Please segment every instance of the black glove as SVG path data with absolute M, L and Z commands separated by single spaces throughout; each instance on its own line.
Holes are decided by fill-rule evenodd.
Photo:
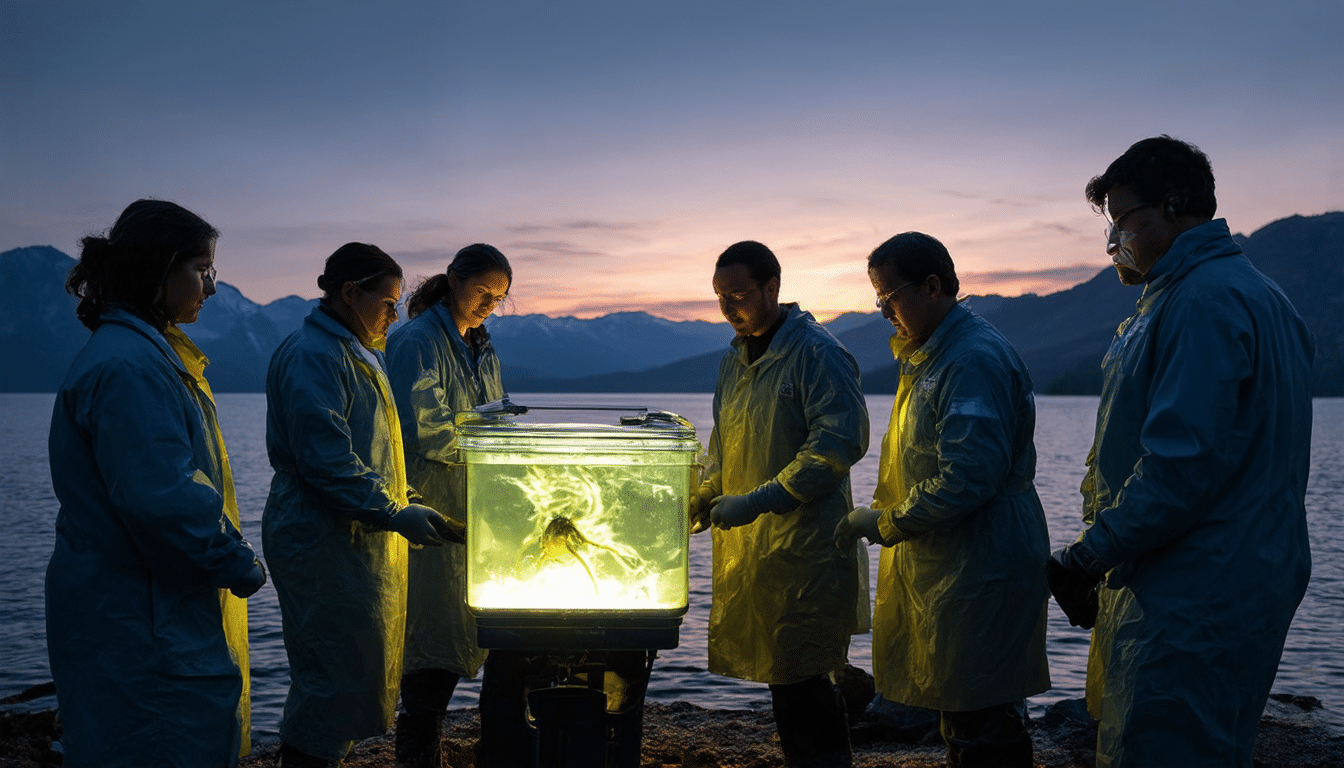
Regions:
M 230 592 L 237 597 L 245 599 L 256 593 L 267 582 L 267 574 L 264 567 L 259 559 L 254 559 L 253 567 L 240 583 L 236 584 L 230 588 Z
M 460 543 L 465 541 L 460 524 L 455 527 L 449 520 L 435 510 L 425 505 L 412 503 L 393 515 L 388 522 L 389 529 L 405 537 L 413 548 L 421 546 L 441 546 L 447 541 L 456 541 Z
M 1048 586 L 1057 603 L 1073 626 L 1091 630 L 1095 625 L 1099 608 L 1099 591 L 1106 569 L 1076 543 L 1052 554 L 1045 564 Z

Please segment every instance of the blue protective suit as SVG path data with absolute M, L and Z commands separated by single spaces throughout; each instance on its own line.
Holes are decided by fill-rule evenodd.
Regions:
M 476 356 L 458 332 L 449 308 L 436 303 L 391 336 L 387 349 L 388 372 L 401 421 L 409 480 L 431 508 L 466 524 L 465 486 L 461 466 L 450 467 L 449 445 L 455 434 L 455 413 L 504 398 L 499 359 L 488 340 Z M 444 546 L 414 550 L 409 555 L 408 606 L 404 670 L 445 669 L 467 677 L 475 677 L 487 653 L 477 645 L 475 621 L 466 607 L 466 546 L 450 542 Z
M 838 521 L 852 509 L 848 471 L 868 450 L 868 414 L 860 388 L 858 366 L 839 341 L 796 304 L 786 304 L 786 318 L 763 355 L 748 366 L 742 339 L 722 358 L 713 405 L 714 426 L 709 445 L 711 481 L 720 494 L 745 494 L 774 479 L 802 505 L 788 513 L 765 513 L 748 525 L 725 530 L 713 528 L 713 593 L 709 626 L 709 670 L 715 674 L 785 686 L 844 668 L 850 636 L 870 629 L 866 551 L 858 541 L 849 553 L 837 550 L 832 536 Z
M 1121 325 L 1103 362 L 1104 384 L 1083 492 L 1085 530 L 1080 545 L 1109 570 L 1094 631 L 1088 671 L 1088 705 L 1101 722 L 1097 766 L 1250 766 L 1257 726 L 1277 669 L 1288 627 L 1309 579 L 1310 561 L 1304 503 L 1309 461 L 1311 421 L 1310 372 L 1315 348 L 1305 324 L 1279 288 L 1250 264 L 1220 218 L 1184 232 L 1155 265 L 1134 314 Z
M 877 524 L 884 540 L 895 544 L 882 548 L 874 620 L 873 665 L 878 690 L 887 700 L 942 711 L 972 711 L 1017 701 L 1050 688 L 1045 644 L 1048 590 L 1042 565 L 1050 553 L 1044 512 L 1035 490 L 1034 397 L 1027 369 L 1008 341 L 984 319 L 957 304 L 923 345 L 915 349 L 894 335 L 891 346 L 902 368 L 889 429 L 883 443 L 874 508 L 882 511 Z
M 55 400 L 48 446 L 53 486 L 61 505 L 56 522 L 55 546 L 46 575 L 46 616 L 48 651 L 63 729 L 66 767 L 230 766 L 237 765 L 243 732 L 239 706 L 244 684 L 237 659 L 226 642 L 221 591 L 244 582 L 257 558 L 225 511 L 225 457 L 213 406 L 159 330 L 123 310 L 112 309 L 72 363 Z
M 381 352 L 366 349 L 336 318 L 319 305 L 273 354 L 267 377 L 267 450 L 275 473 L 263 517 L 263 549 L 279 599 L 291 681 L 280 731 L 281 740 L 311 755 L 331 760 L 343 758 L 351 742 L 383 733 L 391 726 L 399 691 L 405 619 L 407 542 L 388 530 L 388 520 L 409 503 L 396 407 L 382 369 Z

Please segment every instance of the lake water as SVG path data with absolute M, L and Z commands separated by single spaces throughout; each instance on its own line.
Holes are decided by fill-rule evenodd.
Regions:
M 52 547 L 57 504 L 50 486 L 46 441 L 53 396 L 48 394 L 0 394 L 0 566 L 0 698 L 51 680 L 46 655 L 43 610 L 43 576 Z M 1292 625 L 1274 691 L 1314 696 L 1325 702 L 1328 721 L 1344 729 L 1344 520 L 1339 513 L 1344 487 L 1344 399 L 1316 399 L 1311 476 L 1307 497 L 1314 563 L 1311 585 Z M 659 652 L 648 696 L 659 703 L 681 700 L 712 708 L 767 708 L 767 687 L 716 676 L 706 670 L 706 633 L 710 595 L 710 541 L 704 534 L 691 539 L 690 607 L 681 629 L 679 648 Z M 1036 442 L 1039 457 L 1036 485 L 1049 519 L 1052 548 L 1072 540 L 1080 530 L 1078 489 L 1091 439 L 1096 397 L 1039 397 Z M 260 547 L 260 519 L 271 475 L 264 447 L 265 397 L 261 394 L 220 394 L 219 413 L 235 476 L 245 536 Z M 275 738 L 289 680 L 275 592 L 269 585 L 250 600 L 253 713 L 255 734 L 262 739 Z M 1033 713 L 1058 700 L 1082 696 L 1089 633 L 1070 626 L 1053 602 L 1050 609 L 1048 651 L 1054 689 L 1029 701 Z M 560 395 L 513 395 L 519 404 L 631 404 L 680 413 L 694 424 L 704 442 L 712 425 L 710 394 Z M 877 480 L 878 447 L 891 410 L 892 395 L 867 397 L 872 425 L 872 449 L 852 471 L 854 498 L 859 504 L 870 500 Z M 870 670 L 871 636 L 853 638 L 850 663 Z M 475 706 L 479 681 L 462 681 L 452 707 Z M 54 696 L 23 705 L 27 709 L 54 707 Z M 578 420 L 571 414 L 557 414 L 553 421 Z M 870 551 L 876 584 L 876 551 Z

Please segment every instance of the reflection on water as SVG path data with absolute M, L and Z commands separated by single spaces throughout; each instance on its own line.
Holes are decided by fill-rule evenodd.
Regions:
M 50 680 L 45 651 L 42 578 L 51 551 L 56 504 L 51 490 L 46 457 L 46 434 L 53 397 L 45 394 L 0 394 L 0 518 L 6 522 L 5 536 L 0 537 L 0 586 L 7 598 L 0 602 L 0 697 Z M 1317 399 L 1307 506 L 1313 552 L 1313 578 L 1292 626 L 1274 691 L 1318 697 L 1326 704 L 1326 719 L 1344 728 L 1344 524 L 1342 516 L 1332 513 L 1344 492 L 1344 399 Z M 689 610 L 681 627 L 679 648 L 659 652 L 648 697 L 661 702 L 684 700 L 714 708 L 768 707 L 767 687 L 708 674 L 705 655 L 711 569 L 709 536 L 691 538 Z M 1080 531 L 1078 488 L 1091 439 L 1096 397 L 1037 397 L 1038 490 L 1046 510 L 1053 547 L 1069 542 Z M 235 475 L 245 535 L 260 545 L 260 518 L 271 475 L 264 448 L 265 397 L 260 394 L 220 394 L 220 416 Z M 250 600 L 254 727 L 259 738 L 275 738 L 288 681 L 275 590 L 268 586 Z M 1052 701 L 1082 696 L 1089 633 L 1069 626 L 1062 613 L 1050 607 L 1048 646 L 1053 690 L 1031 699 L 1034 712 Z M 632 402 L 679 413 L 695 425 L 701 441 L 707 441 L 712 423 L 710 394 L 562 395 L 514 395 L 522 404 Z M 892 396 L 868 397 L 874 448 L 852 471 L 855 502 L 870 501 L 877 480 L 877 443 L 887 426 Z M 855 636 L 849 657 L 856 666 L 871 669 L 871 635 Z M 478 681 L 463 681 L 452 706 L 474 706 Z M 611 543 L 592 528 L 574 523 L 589 540 Z M 35 708 L 55 705 L 49 698 L 34 703 Z M 593 419 L 610 424 L 610 413 Z

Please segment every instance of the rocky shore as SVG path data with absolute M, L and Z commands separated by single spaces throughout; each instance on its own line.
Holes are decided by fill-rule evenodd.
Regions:
M 707 709 L 688 703 L 646 705 L 643 768 L 774 768 L 783 764 L 769 711 Z M 1274 695 L 1262 716 L 1255 756 L 1256 768 L 1344 768 L 1344 735 L 1337 734 L 1321 719 L 1321 704 L 1316 698 Z M 856 768 L 934 768 L 942 766 L 944 753 L 931 713 L 878 701 L 854 717 L 851 732 Z M 1087 715 L 1080 700 L 1060 702 L 1030 723 L 1039 768 L 1094 768 L 1095 723 Z M 58 723 L 53 711 L 31 713 L 0 712 L 0 768 L 43 768 L 60 765 L 59 756 L 51 747 L 58 734 Z M 479 734 L 479 720 L 475 709 L 450 709 L 444 743 L 449 767 L 475 768 L 474 748 Z M 395 768 L 391 733 L 361 742 L 344 764 L 349 768 Z M 242 768 L 262 768 L 276 765 L 276 743 L 258 745 L 242 763 Z

